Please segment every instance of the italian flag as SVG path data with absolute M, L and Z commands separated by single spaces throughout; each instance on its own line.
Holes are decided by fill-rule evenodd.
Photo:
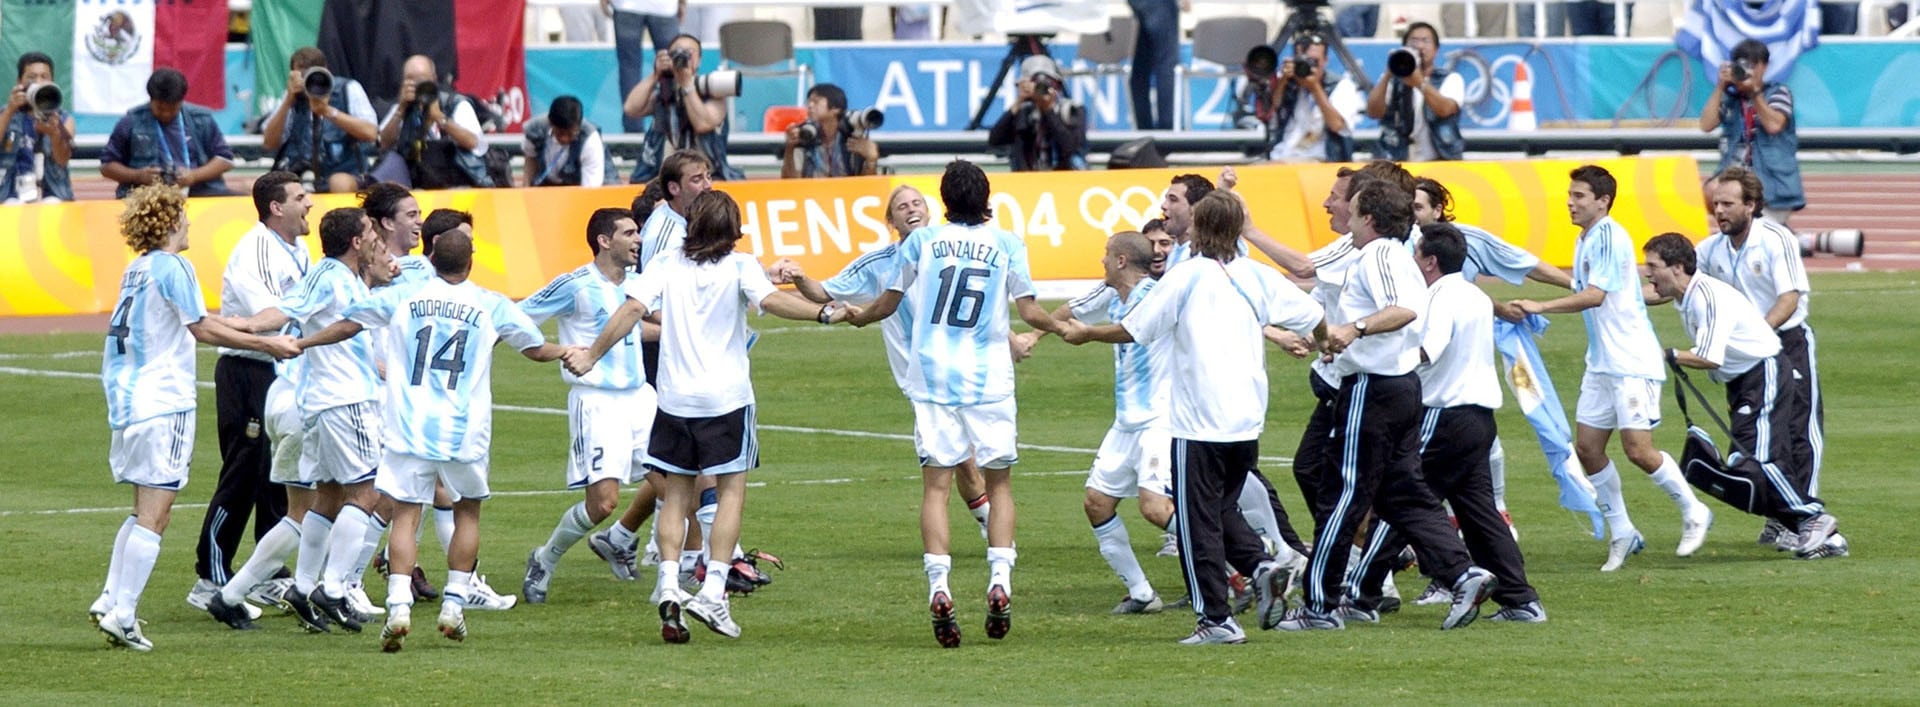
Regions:
M 56 77 L 69 99 L 67 109 L 75 113 L 118 114 L 147 101 L 145 84 L 155 67 L 168 66 L 184 72 L 189 82 L 187 101 L 214 109 L 225 107 L 224 52 L 227 15 L 227 0 L 0 0 L 0 61 L 10 70 L 20 55 L 31 50 L 46 53 L 56 61 Z

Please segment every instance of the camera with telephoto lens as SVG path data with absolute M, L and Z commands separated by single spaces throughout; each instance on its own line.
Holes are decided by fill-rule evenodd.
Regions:
M 1404 79 L 1410 77 L 1421 69 L 1421 59 L 1418 53 L 1409 48 L 1402 47 L 1392 50 L 1389 54 L 1387 60 L 1389 70 L 1395 77 Z
M 52 83 L 36 83 L 28 86 L 25 93 L 28 104 L 36 116 L 43 119 L 50 116 L 59 110 L 63 104 L 63 94 L 57 85 Z
M 418 82 L 415 87 L 415 102 L 423 111 L 429 106 L 439 101 L 439 90 L 436 82 L 430 80 Z
M 885 116 L 883 111 L 875 107 L 871 107 L 851 111 L 847 114 L 846 119 L 851 130 L 857 136 L 864 136 L 871 130 L 883 127 L 885 120 Z
M 318 98 L 325 98 L 329 96 L 334 86 L 334 77 L 327 68 L 317 66 L 307 68 L 302 75 L 303 90 L 306 95 Z
M 742 76 L 738 71 L 721 70 L 694 77 L 694 87 L 697 93 L 704 98 L 731 98 L 740 95 L 742 81 Z
M 818 124 L 810 120 L 797 125 L 797 146 L 806 149 L 812 149 L 818 147 L 821 143 L 821 130 Z

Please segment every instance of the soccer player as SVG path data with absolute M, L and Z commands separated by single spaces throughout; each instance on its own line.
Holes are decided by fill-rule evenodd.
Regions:
M 991 186 L 983 170 L 968 161 L 956 160 L 948 164 L 941 180 L 941 196 L 948 224 L 916 230 L 899 244 L 896 261 L 902 276 L 873 306 L 849 319 L 859 326 L 884 319 L 904 305 L 910 318 L 909 393 L 914 408 L 916 449 L 923 462 L 922 536 L 934 635 L 942 647 L 958 647 L 961 637 L 948 585 L 951 562 L 947 504 L 954 471 L 971 458 L 982 468 L 991 507 L 987 555 L 990 572 L 985 630 L 990 639 L 1003 639 L 1011 627 L 1011 572 L 1017 557 L 1014 546 L 1015 514 L 1009 471 L 1017 461 L 1013 364 L 1009 343 L 1008 300 L 1031 327 L 1058 334 L 1061 328 L 1036 301 L 1023 243 L 1017 236 L 989 225 Z
M 1837 521 L 1808 487 L 1810 478 L 1804 457 L 1795 456 L 1796 436 L 1792 433 L 1802 421 L 1800 389 L 1785 369 L 1792 364 L 1771 324 L 1739 289 L 1697 270 L 1694 246 L 1682 236 L 1670 233 L 1651 238 L 1644 246 L 1649 279 L 1660 297 L 1673 299 L 1695 344 L 1691 349 L 1667 349 L 1667 360 L 1684 367 L 1707 370 L 1710 379 L 1726 384 L 1730 425 L 1734 445 L 1744 459 L 1727 467 L 1730 472 L 1745 472 L 1755 503 L 1746 509 L 1792 531 L 1800 544 L 1792 549 L 1803 559 L 1845 554 L 1845 540 L 1837 541 Z M 1829 542 L 1839 548 L 1838 552 L 1820 552 Z
M 343 346 L 322 349 L 307 356 L 298 391 L 304 433 L 301 440 L 303 481 L 315 484 L 315 499 L 303 520 L 301 552 L 295 568 L 295 590 L 331 622 L 356 633 L 368 615 L 346 602 L 348 580 L 359 577 L 387 523 L 375 502 L 374 477 L 381 458 L 380 377 L 370 339 L 360 339 Z M 243 322 L 247 330 L 273 330 L 292 321 L 304 332 L 318 332 L 341 320 L 348 307 L 370 296 L 372 285 L 384 281 L 391 271 L 371 267 L 384 260 L 386 247 L 361 208 L 342 208 L 329 212 L 321 221 L 322 250 L 326 256 L 277 307 L 265 310 Z
M 233 559 L 250 515 L 254 515 L 256 548 L 289 512 L 287 495 L 269 481 L 271 452 L 262 436 L 268 390 L 276 376 L 271 357 L 252 351 L 222 348 L 214 373 L 221 470 L 198 536 L 195 569 L 198 578 L 187 598 L 188 605 L 205 610 L 210 596 L 231 581 Z M 297 176 L 286 172 L 269 172 L 256 180 L 251 191 L 259 221 L 243 235 L 231 253 L 222 280 L 220 311 L 228 317 L 246 317 L 277 304 L 303 277 L 312 261 L 304 237 L 310 231 L 306 216 L 312 204 Z M 250 584 L 235 588 L 244 595 L 268 577 L 260 577 Z
M 456 519 L 438 627 L 444 637 L 462 642 L 468 633 L 464 613 L 477 556 L 481 502 L 490 496 L 487 464 L 490 450 L 492 406 L 490 372 L 494 345 L 502 339 L 533 361 L 578 360 L 579 351 L 544 342 L 541 332 L 510 299 L 471 283 L 473 240 L 456 229 L 438 236 L 431 259 L 436 276 L 427 280 L 387 288 L 347 309 L 343 319 L 301 340 L 302 348 L 325 350 L 340 342 L 356 340 L 361 329 L 390 327 L 405 333 L 410 345 L 387 352 L 384 452 L 375 483 L 382 495 L 390 499 L 394 511 L 386 621 L 382 631 L 382 649 L 387 652 L 399 651 L 411 629 L 412 575 L 417 559 L 416 531 L 421 505 L 431 500 L 437 480 L 458 496 L 453 505 Z
M 1146 343 L 1170 341 L 1168 430 L 1171 437 L 1172 475 L 1183 570 L 1198 625 L 1182 644 L 1243 643 L 1246 635 L 1234 620 L 1228 602 L 1227 569 L 1230 564 L 1253 577 L 1263 627 L 1269 627 L 1285 606 L 1285 594 L 1294 574 L 1272 558 L 1237 509 L 1237 498 L 1258 458 L 1258 438 L 1264 426 L 1267 397 L 1263 327 L 1274 324 L 1299 334 L 1317 333 L 1323 317 L 1311 299 L 1274 270 L 1237 255 L 1235 245 L 1245 213 L 1240 201 L 1224 193 L 1205 196 L 1193 207 L 1193 246 L 1199 256 L 1169 268 L 1166 276 L 1117 323 L 1090 328 L 1073 321 L 1065 325 L 1067 342 Z
M 1585 373 L 1576 413 L 1576 453 L 1597 493 L 1597 502 L 1610 528 L 1609 554 L 1601 572 L 1617 571 L 1628 557 L 1644 549 L 1644 540 L 1628 515 L 1616 467 L 1605 451 L 1613 431 L 1619 431 L 1623 452 L 1671 498 L 1681 513 L 1683 524 L 1676 555 L 1689 556 L 1699 549 L 1714 518 L 1710 508 L 1698 501 L 1672 457 L 1654 447 L 1651 430 L 1659 423 L 1660 393 L 1665 376 L 1660 349 L 1645 308 L 1631 237 L 1609 214 L 1616 192 L 1616 180 L 1603 168 L 1587 164 L 1572 171 L 1567 204 L 1572 222 L 1582 229 L 1575 251 L 1574 294 L 1548 301 L 1516 300 L 1511 304 L 1528 314 L 1581 312 L 1588 336 Z
M 1784 377 L 1799 390 L 1794 423 L 1780 428 L 1782 434 L 1794 438 L 1796 461 L 1787 468 L 1810 476 L 1803 484 L 1808 495 L 1818 495 L 1823 449 L 1823 405 L 1819 383 L 1814 332 L 1808 323 L 1810 285 L 1801 260 L 1798 238 L 1783 225 L 1761 214 L 1766 198 L 1758 175 L 1746 168 L 1734 165 L 1708 183 L 1710 204 L 1719 232 L 1698 244 L 1698 269 L 1738 289 L 1761 313 L 1778 334 L 1783 348 Z M 1758 541 L 1784 549 L 1802 548 L 1794 530 L 1769 521 Z
M 127 267 L 104 341 L 102 379 L 112 437 L 109 462 L 115 481 L 133 486 L 133 513 L 124 520 L 116 536 L 103 591 L 89 609 L 89 616 L 112 644 L 145 652 L 154 647 L 142 630 L 135 611 L 155 563 L 175 498 L 188 481 L 197 406 L 195 342 L 259 351 L 281 359 L 298 354 L 289 337 L 262 337 L 233 329 L 220 320 L 207 316 L 193 267 L 180 253 L 188 248 L 188 225 L 181 191 L 161 184 L 134 189 L 119 220 L 126 244 L 141 254 Z
M 682 611 L 724 636 L 737 639 L 741 629 L 731 617 L 725 590 L 730 563 L 709 557 L 703 586 L 692 598 L 679 588 L 679 561 L 697 476 L 714 476 L 718 508 L 708 539 L 710 548 L 730 548 L 738 542 L 748 471 L 758 466 L 758 446 L 745 317 L 749 308 L 794 320 L 828 324 L 842 320 L 850 310 L 812 303 L 774 287 L 754 257 L 733 251 L 740 234 L 740 210 L 731 196 L 715 190 L 695 198 L 689 209 L 687 235 L 681 250 L 666 252 L 627 284 L 627 301 L 614 313 L 584 358 L 567 366 L 575 375 L 584 376 L 650 312 L 660 312 L 662 368 L 658 376 L 658 410 L 644 460 L 663 500 L 656 525 L 662 558 L 654 597 L 662 624 L 662 638 L 671 644 L 689 641 Z
M 545 603 L 552 574 L 561 556 L 618 507 L 620 485 L 645 481 L 639 472 L 644 460 L 655 412 L 656 395 L 641 364 L 640 331 L 634 331 L 614 344 L 593 374 L 582 377 L 563 370 L 561 378 L 571 386 L 568 398 L 569 426 L 573 433 L 566 479 L 568 489 L 583 489 L 586 499 L 567 508 L 545 545 L 535 548 L 528 557 L 522 595 L 529 604 Z M 559 342 L 565 346 L 589 346 L 626 299 L 623 287 L 638 259 L 639 232 L 629 210 L 603 207 L 590 216 L 585 233 L 594 261 L 562 275 L 519 305 L 536 326 L 551 318 L 559 319 Z M 623 541 L 596 539 L 588 546 L 626 579 L 632 579 L 631 532 Z M 643 323 L 656 336 L 654 324 Z

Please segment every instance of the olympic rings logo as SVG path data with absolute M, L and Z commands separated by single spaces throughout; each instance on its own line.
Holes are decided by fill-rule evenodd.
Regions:
M 1082 192 L 1079 202 L 1080 213 L 1084 220 L 1103 234 L 1113 234 L 1118 226 L 1120 230 L 1136 230 L 1157 210 L 1160 199 L 1159 195 L 1146 188 L 1138 186 L 1127 187 L 1117 195 L 1105 187 L 1095 186 Z M 1094 207 L 1104 201 L 1105 206 L 1098 216 L 1094 215 Z

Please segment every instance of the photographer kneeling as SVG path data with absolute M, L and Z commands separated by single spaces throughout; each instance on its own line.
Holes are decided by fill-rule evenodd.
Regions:
M 1012 171 L 1085 170 L 1087 166 L 1084 150 L 1087 128 L 1084 108 L 1063 94 L 1065 85 L 1058 64 L 1048 56 L 1030 56 L 1022 62 L 1016 102 L 992 127 L 987 144 L 995 148 L 1008 148 Z
M 712 164 L 712 180 L 741 180 L 745 174 L 727 163 L 728 115 L 726 99 L 739 94 L 740 78 L 738 72 L 720 71 L 705 75 L 699 74 L 702 52 L 699 39 L 683 34 L 676 37 L 665 51 L 656 53 L 655 71 L 639 82 L 626 97 L 622 109 L 629 118 L 651 117 L 634 170 L 629 179 L 631 184 L 643 184 L 657 175 L 666 156 L 679 150 L 690 149 L 702 153 Z
M 263 148 L 276 153 L 274 169 L 299 175 L 312 174 L 314 192 L 352 193 L 360 190 L 366 179 L 371 145 L 380 138 L 375 113 L 363 87 L 355 80 L 330 73 L 324 53 L 312 46 L 297 49 L 291 57 L 286 93 L 263 125 Z
M 1464 139 L 1460 131 L 1461 104 L 1465 96 L 1465 80 L 1437 65 L 1440 42 L 1438 32 L 1431 24 L 1416 22 L 1410 25 L 1403 36 L 1403 46 L 1389 53 L 1388 68 L 1369 93 L 1366 110 L 1368 116 L 1380 120 L 1380 137 L 1374 152 L 1375 157 L 1400 161 L 1459 160 L 1464 155 Z
M 1295 36 L 1293 57 L 1281 63 L 1274 48 L 1260 45 L 1249 52 L 1245 65 L 1248 79 L 1241 93 L 1238 123 L 1243 127 L 1264 127 L 1267 131 L 1267 157 L 1275 161 L 1300 162 L 1304 161 L 1351 162 L 1353 153 L 1352 127 L 1358 120 L 1365 101 L 1353 81 L 1344 76 L 1330 78 L 1327 73 L 1327 44 L 1325 38 L 1314 32 L 1303 32 Z
M 523 148 L 526 186 L 573 186 L 598 187 L 606 184 L 610 161 L 598 127 L 584 118 L 584 106 L 576 96 L 564 95 L 553 100 L 546 116 L 529 120 L 523 127 Z
M 1792 92 L 1784 83 L 1766 81 L 1770 52 L 1765 44 L 1749 38 L 1734 46 L 1728 62 L 1720 65 L 1716 87 L 1701 110 L 1700 126 L 1704 133 L 1722 130 L 1720 171 L 1733 166 L 1749 167 L 1760 179 L 1766 199 L 1763 215 L 1785 226 L 1792 213 L 1806 206 L 1797 154 L 1798 143 Z
M 877 145 L 868 138 L 868 131 L 881 125 L 884 119 L 880 110 L 869 108 L 848 115 L 846 94 L 838 87 L 827 82 L 810 88 L 807 99 L 808 121 L 788 128 L 782 155 L 781 178 L 838 177 L 872 175 L 877 173 L 879 155 Z
M 405 61 L 400 92 L 381 127 L 379 136 L 383 155 L 372 176 L 375 180 L 394 182 L 410 188 L 435 189 L 464 186 L 496 187 L 486 164 L 488 146 L 482 138 L 481 124 L 470 99 L 440 85 L 436 68 L 431 58 L 416 54 Z

